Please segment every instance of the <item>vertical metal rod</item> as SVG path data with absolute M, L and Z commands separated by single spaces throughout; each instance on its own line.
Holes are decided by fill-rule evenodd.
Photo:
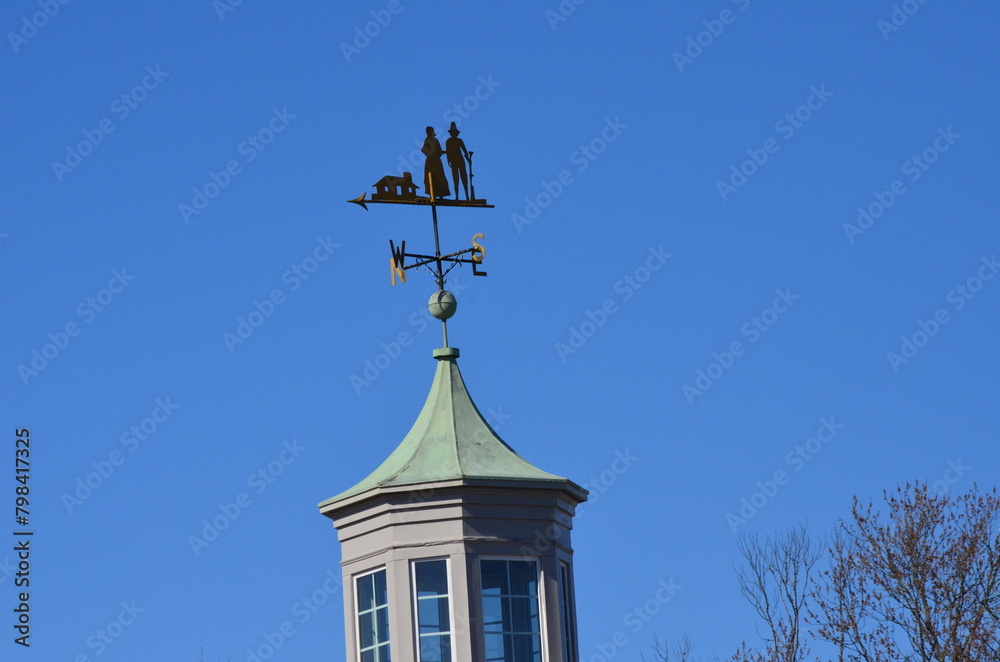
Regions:
M 439 290 L 444 290 L 444 280 L 441 257 L 439 237 L 437 213 L 433 188 L 433 184 L 431 181 L 430 186 L 431 204 L 435 245 L 436 269 L 436 279 Z M 446 320 L 442 320 L 443 347 L 448 347 L 448 333 Z
M 435 253 L 437 269 L 436 281 L 440 291 L 444 289 L 444 280 L 442 267 L 440 247 L 436 206 L 433 202 L 433 197 L 432 200 L 432 212 L 435 247 Z

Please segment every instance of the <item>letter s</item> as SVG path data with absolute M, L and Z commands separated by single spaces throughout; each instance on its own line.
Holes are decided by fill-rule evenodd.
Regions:
M 311 617 L 311 615 L 305 607 L 301 602 L 295 604 L 295 606 L 292 611 L 293 615 L 299 616 L 299 622 L 302 624 L 306 623 Z
M 301 285 L 301 279 L 297 276 L 290 270 L 288 270 L 283 273 L 282 278 L 282 282 L 287 284 L 291 286 L 291 291 L 296 291 Z
M 903 166 L 902 171 L 904 174 L 909 175 L 910 182 L 915 182 L 921 177 L 922 173 L 914 163 L 912 160 L 908 160 Z
M 255 158 L 257 154 L 256 150 L 252 149 L 245 141 L 240 143 L 237 150 L 239 154 L 246 156 L 246 162 L 251 162 Z
M 627 301 L 633 297 L 634 293 L 632 288 L 625 284 L 624 280 L 618 280 L 614 286 L 614 291 L 622 295 L 622 301 Z
M 966 300 L 960 296 L 960 294 L 955 290 L 950 290 L 945 300 L 953 305 L 955 311 L 959 311 L 963 309 L 966 304 Z
M 472 260 L 477 263 L 481 263 L 485 257 L 486 251 L 484 247 L 477 242 L 477 239 L 484 239 L 485 235 L 482 233 L 476 233 L 472 238 L 472 247 L 474 251 L 472 255 Z
M 758 329 L 752 326 L 750 322 L 746 322 L 741 328 L 741 334 L 749 338 L 751 338 L 750 342 L 753 343 L 757 341 L 760 337 L 761 333 Z
M 122 434 L 120 438 L 120 442 L 128 448 L 130 452 L 134 452 L 138 448 L 140 444 L 139 440 L 136 437 L 132 436 L 130 432 L 127 432 Z
M 114 101 L 110 106 L 110 110 L 115 113 L 119 113 L 119 120 L 123 120 L 127 118 L 130 112 L 130 111 L 122 102 L 120 98 Z
M 76 313 L 80 316 L 84 318 L 87 323 L 92 322 L 96 317 L 96 313 L 92 309 L 88 308 L 86 302 L 79 304 L 76 309 Z
M 257 494 L 263 493 L 267 488 L 267 486 L 258 474 L 254 473 L 248 477 L 248 486 L 254 488 Z

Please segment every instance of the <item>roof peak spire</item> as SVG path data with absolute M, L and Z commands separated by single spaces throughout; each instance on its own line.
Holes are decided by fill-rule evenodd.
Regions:
M 320 504 L 324 507 L 370 492 L 375 493 L 382 489 L 457 480 L 523 481 L 553 483 L 570 483 L 567 479 L 541 470 L 529 463 L 500 438 L 477 408 L 468 392 L 457 363 L 458 349 L 450 347 L 434 349 L 434 356 L 439 360 L 428 396 L 420 413 L 408 433 L 386 460 L 366 478 L 348 490 Z

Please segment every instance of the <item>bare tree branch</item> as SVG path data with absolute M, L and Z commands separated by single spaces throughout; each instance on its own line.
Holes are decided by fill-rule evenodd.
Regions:
M 933 493 L 926 483 L 908 484 L 884 495 L 886 513 L 856 499 L 849 518 L 840 522 L 830 549 L 831 561 L 815 594 L 819 610 L 815 615 L 818 636 L 837 645 L 842 659 L 869 662 L 996 662 L 1000 643 L 1000 622 L 997 617 L 1000 600 L 1000 498 L 995 491 L 983 493 L 976 489 L 958 496 Z
M 741 593 L 757 611 L 767 631 L 762 637 L 766 643 L 760 651 L 744 646 L 731 659 L 735 661 L 757 659 L 778 662 L 800 662 L 808 657 L 809 649 L 803 636 L 807 602 L 811 594 L 814 568 L 823 554 L 812 542 L 804 525 L 800 525 L 763 540 L 754 534 L 741 534 L 737 545 L 745 563 L 736 568 Z
M 754 534 L 741 534 L 737 546 L 744 561 L 735 568 L 740 590 L 760 617 L 762 646 L 757 649 L 744 642 L 727 662 L 804 662 L 811 654 L 811 643 L 833 644 L 836 662 L 1000 662 L 1000 496 L 995 489 L 984 493 L 975 486 L 967 493 L 956 495 L 934 493 L 926 483 L 917 482 L 884 493 L 882 509 L 855 498 L 849 516 L 837 524 L 826 546 L 826 563 L 820 572 L 823 546 L 813 543 L 803 524 L 764 539 Z M 672 650 L 657 641 L 654 653 L 659 662 L 693 662 L 690 640 L 686 638 Z

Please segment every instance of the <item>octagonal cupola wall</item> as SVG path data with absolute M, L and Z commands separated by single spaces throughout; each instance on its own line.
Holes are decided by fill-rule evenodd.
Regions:
M 588 492 L 572 481 L 536 468 L 500 439 L 472 402 L 457 363 L 458 349 L 446 347 L 433 352 L 438 361 L 429 396 L 407 436 L 376 470 L 351 488 L 319 504 L 320 512 L 332 520 L 341 543 L 347 661 L 357 662 L 578 662 L 571 529 L 576 506 L 585 500 Z

